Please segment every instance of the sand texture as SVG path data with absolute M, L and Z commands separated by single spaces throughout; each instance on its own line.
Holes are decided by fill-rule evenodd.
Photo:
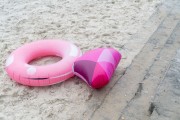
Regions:
M 133 58 L 130 56 L 136 54 L 132 49 L 124 50 L 124 45 L 128 45 L 128 43 L 132 38 L 132 37 L 142 26 L 146 22 L 156 9 L 162 2 L 162 0 L 93 0 L 30 0 L 1 0 L 0 3 L 0 75 L 0 120 L 76 120 L 82 120 L 91 119 L 91 116 L 95 109 L 100 106 L 104 98 L 119 78 L 119 75 L 123 73 L 128 65 L 130 64 Z M 64 82 L 54 85 L 46 87 L 27 87 L 14 82 L 8 77 L 4 69 L 4 65 L 7 57 L 12 51 L 26 43 L 38 40 L 39 39 L 61 39 L 71 41 L 77 45 L 84 52 L 88 50 L 100 47 L 111 46 L 122 52 L 123 58 L 114 75 L 110 84 L 101 90 L 93 90 L 77 77 L 74 77 Z M 52 61 L 47 58 L 40 63 L 50 62 Z M 58 60 L 54 58 L 56 62 Z M 130 58 L 127 57 L 129 54 Z

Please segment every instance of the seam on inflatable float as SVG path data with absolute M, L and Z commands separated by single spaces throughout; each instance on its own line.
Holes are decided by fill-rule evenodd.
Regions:
M 72 73 L 74 73 L 72 71 L 58 76 L 53 77 L 49 77 L 49 79 L 54 78 L 56 78 L 63 77 Z
M 53 77 L 41 78 L 33 78 L 27 77 L 29 78 L 23 77 L 30 80 L 40 80 L 51 79 L 63 77 L 72 73 L 74 72 L 67 72 L 69 73 L 65 73 L 65 74 Z

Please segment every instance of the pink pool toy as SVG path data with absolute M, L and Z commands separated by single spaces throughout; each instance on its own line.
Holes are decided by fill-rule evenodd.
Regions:
M 73 76 L 74 75 L 72 71 L 72 66 L 74 62 L 81 54 L 81 52 L 79 48 L 78 48 L 73 44 L 69 42 L 60 40 L 42 40 L 34 42 L 25 45 L 12 52 L 6 62 L 6 68 L 5 68 L 8 74 L 13 80 L 24 85 L 33 86 L 45 86 L 50 85 L 61 82 Z M 56 63 L 48 65 L 40 66 L 36 66 L 28 64 L 31 61 L 36 58 L 42 57 L 45 56 L 50 56 L 48 55 L 59 56 L 63 59 Z
M 104 87 L 107 83 L 108 84 L 116 68 L 119 63 L 121 58 L 121 54 L 116 50 L 112 48 L 100 48 L 93 50 L 89 51 L 83 55 L 74 62 L 73 68 L 74 74 L 80 77 L 81 78 L 88 84 L 93 88 L 97 88 L 96 89 Z

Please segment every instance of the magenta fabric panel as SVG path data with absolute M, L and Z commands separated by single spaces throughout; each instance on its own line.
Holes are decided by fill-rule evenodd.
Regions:
M 93 79 L 92 80 L 91 87 L 96 88 L 102 88 L 103 85 L 104 87 L 107 83 L 108 85 L 109 79 L 106 73 L 102 67 L 100 66 L 102 65 L 96 64 L 96 66 L 94 72 Z
M 113 56 L 113 55 L 109 49 L 104 49 L 101 54 L 100 54 L 97 62 L 102 63 L 100 62 L 105 62 L 110 63 L 115 67 L 116 62 Z
M 101 67 L 102 67 L 109 79 L 110 79 L 113 74 L 114 70 L 115 70 L 113 65 L 110 63 L 104 62 L 100 62 L 102 63 L 99 63 Z
M 85 78 L 88 84 L 89 83 L 90 85 L 94 72 L 94 70 L 96 66 L 96 62 L 84 60 L 79 61 L 75 62 L 74 67 L 74 71 L 75 71 Z

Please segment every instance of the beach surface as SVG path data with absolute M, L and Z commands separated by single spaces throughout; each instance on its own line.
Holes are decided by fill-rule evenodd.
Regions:
M 129 66 L 134 58 L 140 51 L 148 39 L 144 38 L 137 38 L 136 33 L 141 33 L 143 26 L 157 9 L 158 7 L 162 5 L 163 0 L 106 0 L 102 1 L 96 0 L 40 0 L 33 1 L 25 0 L 1 0 L 0 3 L 0 80 L 0 120 L 70 120 L 87 120 L 91 118 L 96 109 L 100 107 L 105 97 L 114 86 Z M 122 53 L 123 57 L 110 83 L 104 88 L 100 90 L 94 90 L 91 88 L 84 82 L 76 76 L 66 81 L 55 85 L 44 87 L 30 87 L 21 85 L 11 80 L 8 76 L 4 69 L 5 67 L 5 61 L 12 51 L 25 44 L 40 39 L 61 39 L 73 42 L 75 44 L 81 49 L 83 53 L 89 50 L 100 47 L 113 47 Z M 37 64 L 45 64 L 54 62 L 59 60 L 56 58 L 45 58 L 39 62 L 34 62 Z M 152 26 L 148 27 L 152 29 L 157 29 Z M 152 34 L 144 35 L 141 36 L 149 36 Z M 139 43 L 134 46 L 134 42 Z

